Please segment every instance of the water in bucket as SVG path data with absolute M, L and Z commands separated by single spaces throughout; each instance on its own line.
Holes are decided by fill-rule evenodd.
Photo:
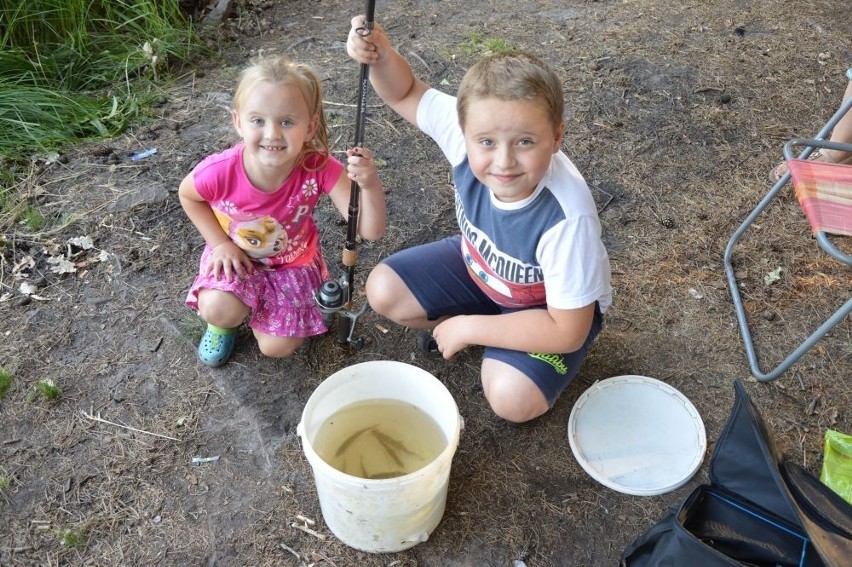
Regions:
M 412 473 L 433 461 L 447 445 L 446 437 L 437 423 L 425 412 L 411 404 L 391 399 L 376 399 L 357 402 L 344 407 L 335 413 L 319 427 L 313 445 L 317 453 L 326 463 L 345 473 L 367 479 L 388 479 Z
M 426 541 L 441 521 L 446 506 L 451 462 L 459 442 L 462 420 L 452 395 L 439 380 L 423 369 L 396 361 L 370 361 L 344 368 L 324 380 L 310 396 L 297 429 L 305 456 L 311 465 L 323 518 L 330 531 L 346 545 L 371 553 L 397 552 Z M 344 432 L 329 441 L 324 440 L 320 430 L 345 408 L 371 406 L 379 401 L 384 406 L 380 413 L 384 414 L 388 404 L 413 407 L 435 425 L 440 433 L 440 443 L 420 445 L 421 426 L 391 427 L 375 414 L 372 420 L 361 421 L 360 417 L 340 428 Z M 344 454 L 356 449 L 356 444 L 376 441 L 382 457 L 365 456 L 362 471 L 360 455 L 353 471 L 349 463 L 341 470 L 333 465 L 336 453 Z M 427 464 L 406 464 L 405 459 L 414 457 L 406 452 L 414 453 Z M 410 431 L 416 431 L 416 436 L 409 438 Z

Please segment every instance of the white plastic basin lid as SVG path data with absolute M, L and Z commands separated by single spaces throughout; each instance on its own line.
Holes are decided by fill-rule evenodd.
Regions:
M 573 454 L 584 470 L 600 483 L 616 491 L 633 495 L 658 495 L 677 489 L 688 481 L 701 465 L 706 449 L 706 437 L 704 425 L 694 405 L 679 391 L 665 383 L 645 376 L 625 375 L 598 381 L 580 396 L 571 411 L 568 424 L 568 438 Z

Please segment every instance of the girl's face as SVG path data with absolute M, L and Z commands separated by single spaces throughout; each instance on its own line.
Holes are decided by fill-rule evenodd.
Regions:
M 550 165 L 552 155 L 560 149 L 564 124 L 554 128 L 541 104 L 535 101 L 502 101 L 497 99 L 485 98 L 471 101 L 467 115 L 467 123 L 463 125 L 465 143 L 471 169 L 476 178 L 487 186 L 499 201 L 514 202 L 530 196 L 546 173 Z
M 317 117 L 312 115 L 302 94 L 297 86 L 289 84 L 276 84 L 260 81 L 250 89 L 239 108 L 232 111 L 233 125 L 242 138 L 245 146 L 243 161 L 247 172 L 251 180 L 262 188 L 276 189 L 289 175 L 303 150 L 305 143 L 311 139 L 317 127 Z M 268 188 L 268 183 L 278 184 Z

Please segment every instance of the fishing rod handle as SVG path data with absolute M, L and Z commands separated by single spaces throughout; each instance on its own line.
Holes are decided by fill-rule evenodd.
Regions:
M 344 248 L 342 255 L 342 264 L 348 267 L 357 265 L 357 250 L 353 249 Z

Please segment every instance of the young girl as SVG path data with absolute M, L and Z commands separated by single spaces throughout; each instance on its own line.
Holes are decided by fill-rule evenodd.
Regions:
M 373 268 L 365 285 L 369 304 L 377 313 L 405 326 L 431 330 L 438 349 L 446 359 L 470 345 L 485 346 L 480 377 L 485 396 L 495 414 L 510 422 L 525 422 L 546 413 L 574 377 L 599 330 L 612 297 L 609 261 L 594 200 L 581 174 L 560 149 L 564 132 L 562 82 L 542 59 L 522 51 L 485 57 L 467 71 L 455 97 L 433 89 L 418 79 L 377 22 L 369 34 L 359 33 L 364 17 L 354 17 L 347 44 L 348 55 L 360 63 L 370 65 L 370 80 L 377 94 L 398 114 L 435 140 L 453 168 L 456 214 L 461 234 L 395 253 Z
M 272 357 L 288 357 L 309 337 L 327 331 L 313 293 L 329 275 L 321 253 L 318 231 L 312 213 L 321 194 L 328 194 L 341 215 L 347 216 L 352 179 L 360 185 L 359 236 L 369 240 L 381 238 L 385 229 L 385 199 L 371 150 L 364 148 L 349 148 L 346 170 L 330 153 L 319 78 L 310 67 L 279 57 L 267 57 L 256 60 L 243 71 L 233 100 L 232 122 L 242 141 L 228 150 L 206 157 L 181 183 L 178 194 L 185 212 L 207 242 L 200 263 L 200 271 L 189 291 L 186 301 L 209 324 L 198 346 L 198 357 L 207 365 L 218 366 L 226 362 L 233 351 L 237 327 L 247 318 L 262 354 Z

